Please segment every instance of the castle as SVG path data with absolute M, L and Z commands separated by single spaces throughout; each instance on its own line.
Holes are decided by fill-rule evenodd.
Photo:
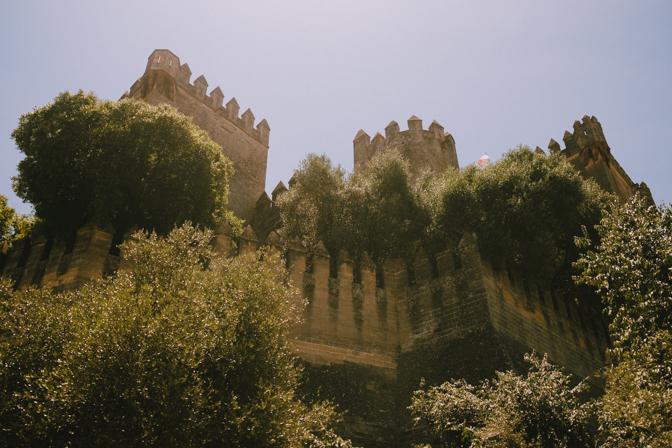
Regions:
M 344 434 L 365 447 L 407 446 L 412 429 L 406 409 L 411 391 L 418 388 L 421 376 L 431 385 L 457 376 L 471 382 L 491 376 L 494 371 L 518 366 L 524 353 L 532 350 L 548 354 L 551 360 L 580 376 L 588 376 L 602 366 L 608 335 L 600 314 L 593 310 L 583 309 L 557 291 L 527 282 L 511 273 L 494 271 L 480 256 L 472 238 L 466 235 L 458 249 L 431 257 L 418 253 L 412 276 L 401 261 L 389 261 L 378 271 L 372 266 L 355 267 L 343 253 L 336 273 L 330 271 L 329 254 L 322 248 L 308 254 L 300 245 L 282 245 L 277 231 L 279 216 L 274 200 L 287 189 L 281 181 L 269 197 L 264 190 L 270 129 L 265 119 L 255 125 L 255 117 L 249 109 L 241 114 L 235 97 L 223 104 L 224 96 L 219 86 L 207 93 L 208 83 L 202 75 L 190 82 L 191 69 L 169 50 L 155 50 L 149 57 L 145 72 L 121 98 L 134 98 L 154 104 L 170 104 L 190 117 L 218 143 L 237 169 L 231 184 L 230 201 L 233 211 L 246 220 L 245 231 L 236 241 L 225 227 L 217 229 L 215 247 L 224 257 L 255 250 L 262 245 L 285 251 L 290 278 L 308 300 L 303 322 L 295 331 L 294 349 L 306 364 L 306 391 L 319 390 L 346 411 Z M 114 271 L 120 263 L 111 232 L 92 226 L 80 228 L 74 241 L 46 240 L 37 234 L 7 253 L 0 267 L 3 274 L 14 279 L 17 287 L 37 286 L 67 288 Z M 376 153 L 395 147 L 408 158 L 413 173 L 428 168 L 438 171 L 451 167 L 459 169 L 454 138 L 436 121 L 424 130 L 420 119 L 412 115 L 405 131 L 394 121 L 372 139 L 362 130 L 354 138 L 355 171 L 362 168 Z M 601 186 L 625 200 L 641 187 L 633 183 L 612 155 L 597 118 L 586 116 L 564 135 L 565 149 L 551 139 L 549 152 L 561 152 L 583 175 L 596 179 Z

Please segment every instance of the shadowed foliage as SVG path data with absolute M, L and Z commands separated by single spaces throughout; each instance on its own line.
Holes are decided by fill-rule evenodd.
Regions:
M 142 102 L 127 100 L 116 102 L 99 101 L 93 94 L 62 93 L 51 103 L 22 116 L 12 136 L 25 157 L 19 164 L 13 186 L 18 196 L 34 205 L 36 216 L 42 220 L 50 232 L 65 236 L 88 221 L 111 226 L 122 235 L 133 226 L 165 233 L 175 225 L 190 220 L 196 224 L 211 225 L 223 217 L 232 165 L 223 155 L 220 147 L 189 119 L 168 106 L 155 107 Z

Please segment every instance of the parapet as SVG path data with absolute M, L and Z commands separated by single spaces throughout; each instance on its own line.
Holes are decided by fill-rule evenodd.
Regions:
M 603 189 L 617 195 L 623 201 L 627 201 L 636 191 L 642 191 L 644 195 L 650 198 L 650 194 L 645 184 L 635 184 L 613 156 L 607 142 L 601 125 L 595 116 L 585 115 L 581 121 L 575 121 L 573 125 L 573 132 L 565 131 L 563 138 L 565 149 L 561 149 L 559 143 L 552 138 L 548 145 L 551 154 L 560 153 L 582 173 L 585 177 L 594 179 Z
M 598 143 L 604 145 L 609 150 L 601 125 L 598 121 L 595 116 L 591 116 L 585 115 L 581 121 L 575 121 L 573 125 L 573 132 L 566 131 L 563 137 L 567 150 L 570 156 Z
M 176 84 L 189 92 L 195 98 L 215 111 L 217 115 L 229 121 L 253 138 L 268 147 L 270 132 L 270 126 L 264 118 L 255 126 L 253 113 L 249 108 L 239 117 L 240 107 L 236 99 L 232 98 L 224 105 L 224 93 L 218 85 L 207 94 L 208 83 L 204 75 L 200 75 L 191 84 L 190 80 L 192 72 L 187 63 L 181 64 L 179 57 L 169 50 L 165 49 L 157 49 L 150 54 L 144 74 L 122 98 L 129 97 L 137 97 L 138 92 L 142 86 L 142 81 L 151 74 L 159 71 L 167 74 L 175 80 Z
M 360 129 L 353 140 L 355 164 L 356 171 L 365 165 L 375 154 L 388 149 L 398 149 L 411 165 L 411 170 L 416 173 L 424 169 L 429 169 L 433 171 L 441 171 L 449 167 L 458 168 L 458 164 L 454 140 L 451 134 L 445 132 L 443 126 L 434 120 L 427 129 L 423 129 L 422 120 L 413 114 L 407 121 L 408 129 L 402 132 L 397 121 L 392 121 L 384 128 L 385 136 L 377 132 L 372 139 L 365 131 Z

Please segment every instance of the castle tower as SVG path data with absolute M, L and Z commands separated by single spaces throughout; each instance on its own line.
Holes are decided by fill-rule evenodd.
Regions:
M 377 154 L 387 150 L 398 150 L 410 163 L 411 171 L 414 175 L 428 169 L 434 172 L 440 172 L 450 167 L 459 168 L 454 139 L 449 133 L 445 133 L 443 126 L 434 120 L 427 130 L 423 129 L 421 119 L 413 115 L 408 120 L 408 130 L 401 131 L 397 122 L 391 121 L 385 129 L 385 136 L 378 133 L 371 139 L 367 133 L 362 130 L 358 131 L 353 141 L 354 151 L 354 167 L 355 173 Z
M 560 151 L 560 146 L 555 140 L 551 139 L 548 146 L 551 153 L 561 153 L 587 178 L 592 178 L 604 189 L 618 196 L 621 201 L 626 201 L 639 190 L 647 197 L 652 197 L 645 183 L 635 184 L 613 156 L 605 137 L 601 125 L 595 117 L 586 115 L 580 121 L 575 121 L 573 125 L 573 132 L 565 131 L 563 138 L 566 148 Z
M 251 219 L 258 198 L 264 193 L 270 128 L 267 121 L 263 119 L 255 126 L 255 116 L 249 108 L 239 117 L 239 104 L 234 97 L 224 105 L 224 94 L 218 85 L 207 94 L 208 83 L 203 74 L 190 84 L 191 70 L 187 64 L 181 64 L 178 56 L 166 49 L 156 49 L 149 56 L 145 72 L 122 97 L 138 99 L 154 105 L 169 104 L 193 119 L 195 123 L 207 132 L 213 140 L 221 146 L 225 155 L 233 162 L 235 173 L 230 183 L 229 206 L 238 216 L 247 220 Z

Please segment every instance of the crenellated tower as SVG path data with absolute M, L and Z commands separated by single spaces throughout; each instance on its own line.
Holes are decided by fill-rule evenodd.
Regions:
M 122 97 L 138 99 L 154 105 L 169 104 L 193 119 L 196 124 L 207 132 L 213 140 L 221 146 L 224 153 L 234 163 L 235 173 L 230 184 L 229 204 L 232 210 L 239 216 L 245 219 L 251 219 L 257 199 L 264 193 L 265 185 L 270 128 L 265 118 L 255 125 L 255 116 L 249 108 L 240 114 L 240 107 L 236 99 L 232 97 L 224 106 L 224 95 L 219 85 L 207 93 L 208 82 L 202 74 L 191 83 L 191 70 L 187 63 L 181 64 L 178 56 L 166 49 L 156 49 L 149 56 L 145 72 Z
M 385 136 L 377 132 L 372 140 L 367 133 L 360 129 L 353 140 L 354 152 L 354 167 L 355 173 L 377 154 L 387 150 L 397 150 L 409 161 L 412 174 L 417 174 L 424 170 L 428 169 L 434 172 L 441 172 L 450 167 L 457 169 L 459 168 L 454 139 L 451 134 L 445 133 L 442 125 L 435 121 L 432 122 L 427 130 L 423 129 L 421 119 L 413 115 L 407 121 L 409 130 L 401 131 L 399 125 L 396 121 L 391 121 L 385 129 Z
M 617 195 L 621 201 L 625 202 L 634 194 L 639 191 L 646 197 L 651 198 L 651 194 L 645 183 L 634 183 L 612 154 L 601 125 L 595 116 L 586 115 L 580 120 L 575 121 L 573 125 L 573 132 L 565 131 L 563 138 L 565 149 L 561 150 L 559 143 L 553 139 L 550 140 L 548 147 L 551 153 L 561 153 L 587 178 L 592 178 L 604 189 Z

